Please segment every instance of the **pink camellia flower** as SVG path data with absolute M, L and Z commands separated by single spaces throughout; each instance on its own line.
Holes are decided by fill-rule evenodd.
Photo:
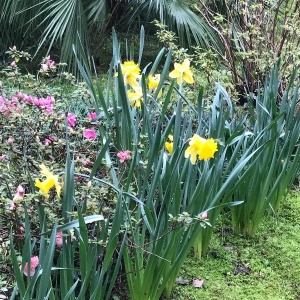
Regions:
M 24 268 L 23 273 L 27 276 L 33 277 L 35 273 L 35 270 L 39 263 L 39 259 L 38 256 L 35 256 L 30 259 L 30 272 L 28 269 L 28 263 L 25 264 Z
M 20 184 L 17 189 L 17 191 L 13 199 L 13 201 L 17 201 L 22 199 L 24 195 L 25 191 L 25 190 Z
M 15 45 L 12 47 L 13 52 L 14 51 L 18 50 L 17 49 Z
M 76 123 L 76 116 L 74 114 L 70 113 L 68 113 L 67 116 L 68 125 L 71 127 L 74 127 Z
M 11 144 L 14 143 L 14 138 L 13 137 L 9 137 L 7 141 L 7 143 Z
M 63 246 L 63 234 L 60 230 L 60 232 L 57 232 L 56 235 L 56 246 L 60 248 Z
M 96 118 L 97 118 L 97 116 L 96 112 L 90 112 L 89 114 L 88 112 L 88 117 L 91 121 Z
M 117 153 L 117 155 L 120 159 L 120 162 L 123 163 L 127 160 L 131 158 L 131 152 L 127 150 L 125 151 L 121 151 Z
M 17 64 L 16 63 L 14 60 L 11 64 L 11 67 L 14 68 L 15 68 Z
M 84 138 L 89 139 L 95 139 L 97 137 L 97 133 L 93 130 L 95 129 L 86 129 L 83 134 Z

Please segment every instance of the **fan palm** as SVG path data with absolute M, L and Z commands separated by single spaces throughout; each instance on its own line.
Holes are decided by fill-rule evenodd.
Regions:
M 191 1 L 177 0 L 129 0 L 125 1 L 109 0 L 25 0 L 21 1 L 15 0 L 4 0 L 3 7 L 0 17 L 0 23 L 7 33 L 3 38 L 6 42 L 2 41 L 3 46 L 12 41 L 29 41 L 34 44 L 37 52 L 43 47 L 47 46 L 48 52 L 54 45 L 59 48 L 61 62 L 63 61 L 70 63 L 74 62 L 74 58 L 72 54 L 72 45 L 74 45 L 79 58 L 84 57 L 83 53 L 89 51 L 89 41 L 95 38 L 94 34 L 101 32 L 110 31 L 110 27 L 121 21 L 127 22 L 127 29 L 137 18 L 146 20 L 157 18 L 161 21 L 177 31 L 181 43 L 187 42 L 190 46 L 194 41 L 204 47 L 212 45 L 220 50 L 220 42 L 218 45 L 218 37 L 207 25 L 200 16 L 195 13 L 190 9 Z

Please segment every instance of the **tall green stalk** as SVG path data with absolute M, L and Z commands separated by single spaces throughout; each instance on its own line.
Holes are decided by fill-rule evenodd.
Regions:
M 284 195 L 296 176 L 299 169 L 300 155 L 299 139 L 300 121 L 300 114 L 296 107 L 298 99 L 298 87 L 294 88 L 295 84 L 295 71 L 282 96 L 279 93 L 280 82 L 277 68 L 275 65 L 261 92 L 258 92 L 255 108 L 250 102 L 250 115 L 248 129 L 251 134 L 245 144 L 242 151 L 247 151 L 249 144 L 255 138 L 259 135 L 271 124 L 275 124 L 271 131 L 266 131 L 260 140 L 258 146 L 268 144 L 264 151 L 264 154 L 257 160 L 252 159 L 248 164 L 252 169 L 242 185 L 235 192 L 234 199 L 245 199 L 244 204 L 238 207 L 232 208 L 232 218 L 234 231 L 246 235 L 252 235 L 257 229 L 266 211 L 270 208 L 275 213 L 278 209 L 279 205 L 282 200 Z M 276 139 L 271 138 L 276 135 Z

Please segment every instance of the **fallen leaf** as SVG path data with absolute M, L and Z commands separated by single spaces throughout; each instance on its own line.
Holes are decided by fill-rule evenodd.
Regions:
M 184 277 L 180 276 L 176 279 L 175 283 L 176 281 L 177 284 L 186 285 L 190 283 L 190 280 L 186 280 L 182 278 Z
M 203 286 L 204 280 L 202 279 L 195 279 L 193 282 L 193 286 L 196 288 L 201 288 Z

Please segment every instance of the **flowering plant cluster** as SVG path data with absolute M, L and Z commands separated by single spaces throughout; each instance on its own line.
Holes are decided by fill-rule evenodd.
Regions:
M 85 67 L 80 68 L 89 90 L 78 102 L 75 97 L 60 96 L 54 93 L 35 94 L 20 88 L 9 93 L 2 90 L 0 117 L 2 145 L 0 149 L 0 166 L 12 175 L 10 180 L 0 192 L 5 200 L 2 207 L 9 220 L 12 215 L 25 233 L 20 241 L 10 236 L 12 265 L 16 280 L 13 293 L 19 293 L 21 297 L 44 299 L 49 295 L 54 299 L 80 298 L 97 300 L 110 298 L 117 278 L 127 287 L 130 299 L 147 300 L 171 296 L 173 286 L 184 260 L 192 249 L 197 258 L 207 251 L 213 227 L 222 208 L 228 206 L 238 213 L 244 199 L 235 200 L 235 193 L 243 190 L 258 169 L 260 163 L 271 164 L 271 170 L 278 170 L 278 176 L 288 182 L 294 177 L 296 168 L 288 168 L 289 164 L 277 167 L 279 159 L 286 159 L 296 165 L 300 159 L 299 141 L 300 115 L 292 117 L 293 105 L 286 100 L 277 115 L 268 105 L 270 87 L 266 87 L 266 101 L 256 108 L 259 121 L 262 113 L 272 117 L 266 126 L 261 123 L 252 123 L 253 133 L 245 124 L 245 116 L 237 121 L 233 103 L 223 87 L 219 85 L 209 111 L 200 93 L 196 107 L 184 97 L 185 87 L 196 82 L 188 58 L 171 66 L 172 53 L 162 50 L 154 62 L 151 70 L 141 70 L 132 57 L 120 65 L 119 45 L 114 43 L 115 65 L 111 65 L 107 87 L 103 90 L 99 80 L 93 80 Z M 263 194 L 269 198 L 278 192 L 278 182 L 268 181 Z M 40 73 L 54 71 L 55 63 L 48 56 L 42 63 Z M 166 54 L 166 58 L 161 72 L 157 72 L 157 66 Z M 287 121 L 291 117 L 295 123 L 281 121 L 285 108 Z M 21 267 L 17 257 L 17 251 L 23 255 Z M 292 146 L 292 150 L 278 142 L 278 137 L 284 140 L 282 144 Z M 270 183 L 274 185 L 274 191 L 268 195 Z M 278 151 L 272 156 L 274 145 Z M 285 125 L 288 133 L 281 132 Z M 42 80 L 53 80 L 50 76 Z M 249 217 L 255 211 L 249 210 Z M 269 86 L 276 86 L 272 81 Z

